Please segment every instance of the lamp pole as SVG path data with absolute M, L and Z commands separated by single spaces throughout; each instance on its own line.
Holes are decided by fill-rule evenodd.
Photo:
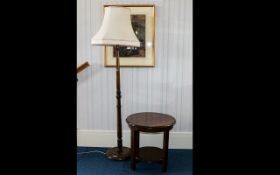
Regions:
M 117 133 L 118 141 L 117 139 L 119 151 L 122 152 L 122 128 L 121 111 L 121 95 L 120 74 L 120 69 L 119 52 L 119 45 L 118 45 L 114 48 L 116 48 L 116 89 L 117 107 Z
M 116 64 L 116 92 L 117 106 L 116 104 L 117 110 L 117 145 L 119 146 L 112 148 L 108 149 L 107 153 L 106 153 L 108 158 L 115 160 L 125 160 L 129 158 L 130 158 L 130 149 L 126 147 L 123 147 L 122 142 L 122 128 L 121 109 L 121 94 L 120 75 L 120 70 L 119 51 L 119 45 L 117 45 L 115 46 Z

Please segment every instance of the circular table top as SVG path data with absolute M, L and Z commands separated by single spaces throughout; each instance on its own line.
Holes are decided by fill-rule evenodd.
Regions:
M 141 113 L 136 113 L 128 116 L 126 120 L 129 126 L 145 127 L 150 128 L 161 128 L 172 127 L 176 122 L 175 118 L 169 115 L 160 113 L 148 112 L 145 112 Z

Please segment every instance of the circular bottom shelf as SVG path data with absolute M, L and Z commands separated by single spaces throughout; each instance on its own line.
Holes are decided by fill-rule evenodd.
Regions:
M 161 162 L 163 158 L 163 153 L 162 149 L 155 147 L 143 147 L 139 148 L 139 157 L 136 158 L 137 160 L 149 163 L 157 162 Z

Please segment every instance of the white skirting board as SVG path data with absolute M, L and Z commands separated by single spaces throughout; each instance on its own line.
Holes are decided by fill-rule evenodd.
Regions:
M 98 147 L 116 147 L 117 145 L 117 131 L 109 130 L 84 130 L 78 129 L 77 132 L 77 146 Z M 172 132 L 172 130 L 171 129 L 169 136 L 169 148 L 172 149 L 192 149 L 193 147 L 192 136 L 192 132 Z M 140 147 L 145 146 L 155 146 L 161 148 L 162 148 L 163 142 L 163 134 L 162 132 L 156 133 L 146 133 L 140 132 Z M 129 130 L 125 130 L 122 132 L 123 146 L 130 147 L 130 132 Z

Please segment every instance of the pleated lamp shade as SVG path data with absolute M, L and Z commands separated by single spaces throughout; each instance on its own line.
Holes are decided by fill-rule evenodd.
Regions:
M 114 45 L 127 46 L 140 47 L 140 43 L 138 39 L 133 30 L 131 22 L 131 16 L 130 10 L 129 8 L 112 6 L 113 7 L 106 7 L 105 10 L 105 14 L 102 23 L 101 27 L 97 33 L 93 37 L 91 40 L 91 44 L 94 45 L 107 45 L 116 46 Z

